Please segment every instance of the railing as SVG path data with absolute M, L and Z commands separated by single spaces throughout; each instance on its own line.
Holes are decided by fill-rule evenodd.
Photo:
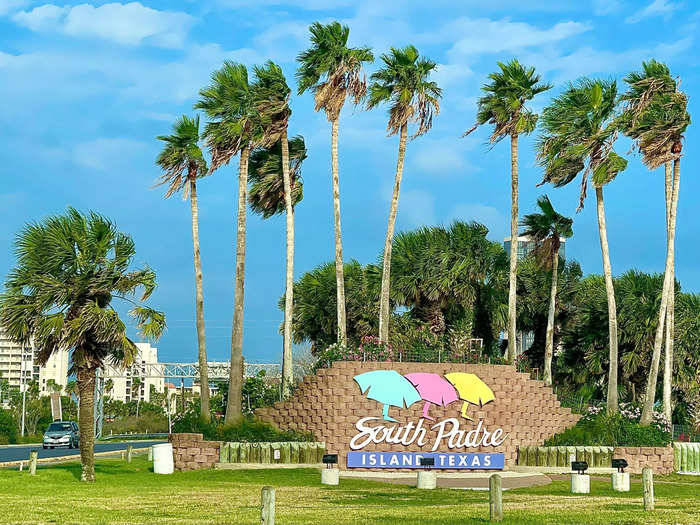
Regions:
M 700 433 L 697 428 L 687 425 L 679 425 L 673 424 L 673 441 L 680 442 L 700 442 Z
M 128 433 L 126 434 L 113 434 L 106 436 L 101 437 L 101 440 L 105 441 L 117 439 L 149 439 L 166 438 L 170 435 L 167 433 Z

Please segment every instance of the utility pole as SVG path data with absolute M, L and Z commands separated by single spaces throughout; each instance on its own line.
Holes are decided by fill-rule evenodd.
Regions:
M 21 436 L 24 437 L 25 435 L 26 404 L 26 392 L 27 388 L 26 371 L 25 349 L 23 347 L 21 351 L 20 383 L 20 387 L 22 391 L 22 406 L 21 429 Z M 33 359 L 31 364 L 33 365 Z M 30 368 L 33 370 L 33 366 Z

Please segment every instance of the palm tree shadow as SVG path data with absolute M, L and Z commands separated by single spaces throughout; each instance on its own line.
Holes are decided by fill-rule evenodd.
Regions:
M 71 463 L 60 464 L 52 466 L 53 469 L 65 471 L 69 473 L 79 481 L 80 481 L 82 470 L 80 463 L 71 462 Z

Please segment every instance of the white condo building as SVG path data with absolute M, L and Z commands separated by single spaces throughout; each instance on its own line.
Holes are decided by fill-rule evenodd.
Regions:
M 36 351 L 32 345 L 21 345 L 11 340 L 4 331 L 0 330 L 0 380 L 7 380 L 11 388 L 21 388 L 32 380 L 38 382 L 42 394 L 48 394 L 48 381 L 52 379 L 58 385 L 65 387 L 67 380 L 69 364 L 69 354 L 67 350 L 53 354 L 44 366 L 39 366 L 36 357 Z
M 113 399 L 124 402 L 139 400 L 149 402 L 151 386 L 154 386 L 156 391 L 160 393 L 164 392 L 165 384 L 163 373 L 163 366 L 158 364 L 157 348 L 152 346 L 148 343 L 136 343 L 138 350 L 132 366 L 125 369 L 108 365 L 103 372 L 105 382 L 112 380 L 112 390 L 104 393 Z M 138 390 L 134 387 L 134 381 L 137 377 L 142 384 Z M 154 369 L 159 371 L 158 377 L 154 377 Z

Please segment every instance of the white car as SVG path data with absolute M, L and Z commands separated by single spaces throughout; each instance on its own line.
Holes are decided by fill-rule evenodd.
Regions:
M 44 434 L 43 441 L 43 449 L 59 447 L 77 448 L 79 444 L 79 439 L 80 433 L 77 424 L 71 421 L 55 421 L 49 425 Z

